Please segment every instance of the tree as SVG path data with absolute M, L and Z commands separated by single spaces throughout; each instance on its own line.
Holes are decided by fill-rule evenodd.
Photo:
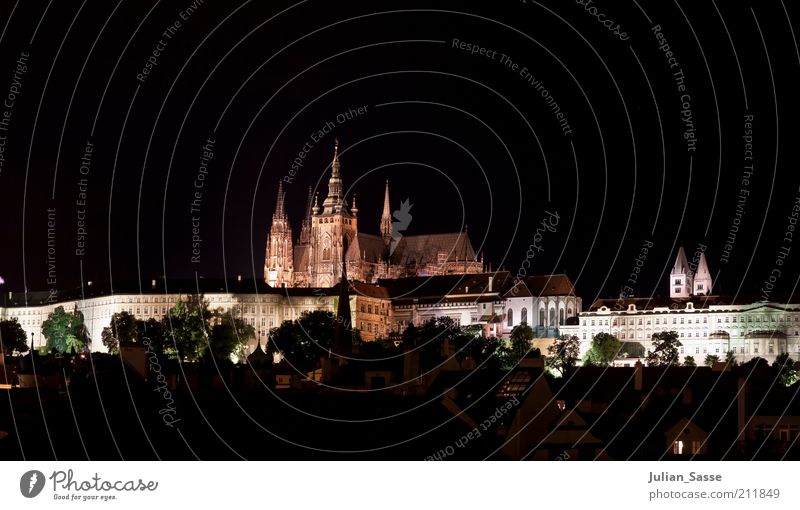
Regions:
M 619 357 L 626 358 L 645 358 L 645 351 L 644 347 L 640 342 L 636 341 L 622 341 L 621 344 L 620 353 Z
M 571 335 L 562 335 L 556 338 L 552 344 L 548 346 L 546 364 L 549 369 L 557 371 L 562 376 L 571 368 L 575 366 L 579 358 L 580 342 L 577 336 Z
M 653 366 L 666 366 L 679 364 L 679 349 L 682 345 L 678 338 L 678 333 L 675 331 L 666 331 L 658 333 L 654 333 L 651 338 L 652 339 L 653 351 L 648 351 L 646 360 L 648 365 Z
M 317 368 L 320 358 L 329 354 L 336 319 L 331 312 L 321 311 L 304 312 L 297 321 L 284 321 L 279 327 L 271 329 L 267 346 L 268 354 L 280 353 L 286 360 L 300 372 L 308 372 Z
M 696 362 L 693 356 L 685 356 L 683 366 L 688 367 L 697 367 Z
M 790 386 L 800 379 L 800 364 L 796 363 L 785 351 L 777 356 L 775 361 L 772 366 L 779 369 L 778 381 L 785 386 Z
M 168 334 L 168 329 L 165 320 L 157 320 L 154 318 L 150 318 L 145 321 L 137 320 L 136 323 L 138 340 L 144 344 L 147 349 L 159 355 L 166 353 L 176 357 L 177 353 L 174 348 L 171 338 Z
M 726 356 L 725 361 L 730 367 L 734 367 L 738 366 L 738 363 L 736 359 L 735 352 L 732 350 L 730 350 L 726 352 Z
M 255 331 L 254 327 L 246 323 L 243 318 L 235 316 L 233 312 L 228 312 L 218 316 L 219 322 L 212 327 L 211 334 L 209 340 L 209 353 L 215 358 L 221 360 L 229 360 L 233 353 L 240 359 L 244 358 L 248 341 L 255 339 Z
M 754 370 L 760 368 L 769 368 L 769 362 L 765 359 L 761 357 L 754 357 L 748 361 L 742 364 L 742 367 L 748 370 Z
M 29 348 L 27 344 L 27 334 L 19 323 L 16 317 L 10 319 L 0 321 L 0 344 L 2 344 L 2 354 L 9 355 L 16 351 L 20 353 L 27 352 Z
M 501 362 L 501 367 L 506 370 L 513 369 L 519 362 L 523 358 L 530 352 L 532 347 L 531 342 L 534 336 L 533 330 L 527 323 L 523 322 L 513 328 L 510 334 L 509 341 L 500 346 L 497 352 Z
M 82 313 L 76 310 L 75 312 L 69 313 L 64 310 L 63 306 L 59 306 L 50 313 L 48 317 L 42 324 L 42 333 L 47 340 L 47 350 L 55 349 L 60 352 L 77 351 L 83 351 L 88 341 L 88 336 Z
M 719 362 L 720 360 L 719 356 L 710 354 L 706 354 L 708 355 L 705 358 L 704 363 L 706 366 L 713 367 L 715 363 Z
M 120 344 L 132 343 L 138 341 L 138 333 L 137 322 L 134 316 L 127 311 L 123 311 L 113 314 L 110 321 L 110 325 L 104 328 L 101 334 L 101 340 L 110 353 L 118 353 Z
M 590 348 L 584 358 L 584 364 L 591 365 L 608 366 L 612 361 L 618 357 L 621 349 L 621 342 L 613 335 L 604 332 L 600 332 L 593 337 Z
M 509 354 L 511 355 L 507 361 L 509 365 L 514 366 L 531 350 L 531 340 L 533 340 L 533 328 L 529 327 L 527 322 L 522 322 L 513 328 L 509 337 L 511 342 Z
M 194 361 L 198 359 L 207 343 L 206 339 L 208 335 L 211 313 L 208 308 L 208 301 L 201 295 L 190 295 L 186 300 L 178 299 L 174 307 L 170 309 L 164 320 L 168 338 L 166 344 L 172 342 L 172 346 L 181 360 L 188 361 Z

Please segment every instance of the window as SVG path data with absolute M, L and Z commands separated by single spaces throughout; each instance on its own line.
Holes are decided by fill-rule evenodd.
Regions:
M 559 312 L 559 325 L 564 325 L 565 322 L 564 309 L 560 309 Z
M 704 288 L 704 287 L 702 283 L 698 283 L 697 288 L 697 289 L 702 291 Z
M 680 294 L 681 293 L 681 289 L 679 288 L 675 288 L 675 292 L 676 294 Z
M 507 325 L 508 327 L 512 327 L 513 325 L 513 310 L 511 309 L 509 309 L 507 313 Z
M 675 283 L 673 284 L 677 285 L 681 285 L 681 279 L 675 279 Z
M 701 450 L 701 442 L 697 440 L 693 440 L 691 443 L 691 453 L 694 454 L 699 454 Z
M 681 455 L 683 454 L 684 446 L 684 442 L 679 440 L 680 441 L 675 441 L 673 444 L 673 448 L 672 453 L 675 455 Z
M 528 319 L 528 313 L 527 308 L 523 307 L 521 310 L 521 322 L 523 322 L 527 323 Z

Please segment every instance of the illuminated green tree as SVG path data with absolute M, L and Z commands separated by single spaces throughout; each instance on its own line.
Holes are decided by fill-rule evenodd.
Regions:
M 785 386 L 789 386 L 800 380 L 800 366 L 788 355 L 790 354 L 784 352 L 777 356 L 773 366 L 779 369 L 778 381 Z
M 42 332 L 47 340 L 47 350 L 54 349 L 60 352 L 83 351 L 88 343 L 88 333 L 84 323 L 84 319 L 82 313 L 76 310 L 72 313 L 66 312 L 62 306 L 59 306 L 50 313 L 48 317 L 42 324 Z
M 613 362 L 620 354 L 622 344 L 614 335 L 604 332 L 600 332 L 593 337 L 590 348 L 584 357 L 584 364 L 602 366 L 607 366 Z
M 179 299 L 164 319 L 164 324 L 167 336 L 165 344 L 173 348 L 179 358 L 184 361 L 197 361 L 207 344 L 207 339 L 210 329 L 210 323 L 211 313 L 208 308 L 208 301 L 201 295 L 190 295 L 185 299 Z

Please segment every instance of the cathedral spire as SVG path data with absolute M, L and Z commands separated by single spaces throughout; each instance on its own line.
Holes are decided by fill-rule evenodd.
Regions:
M 331 164 L 332 170 L 328 185 L 328 194 L 323 203 L 324 212 L 327 213 L 339 212 L 345 205 L 342 196 L 342 181 L 340 172 L 339 153 L 339 143 L 337 138 L 335 143 L 333 159 Z
M 693 278 L 694 292 L 695 295 L 710 295 L 712 291 L 713 280 L 709 270 L 704 251 L 701 251 L 696 271 Z
M 693 292 L 693 275 L 687 260 L 684 248 L 681 244 L 675 262 L 670 275 L 670 298 L 688 298 Z
M 312 222 L 311 218 L 312 214 L 313 200 L 313 195 L 311 186 L 309 186 L 304 218 L 301 225 L 300 239 L 299 240 L 300 244 L 308 244 L 310 241 Z
M 279 180 L 279 186 L 277 196 L 277 200 L 275 213 L 275 217 L 282 218 L 285 214 L 285 195 L 282 184 L 283 180 Z
M 380 227 L 381 236 L 385 244 L 388 245 L 392 239 L 392 224 L 390 203 L 389 190 L 389 182 L 387 178 L 385 185 L 385 192 L 383 208 Z

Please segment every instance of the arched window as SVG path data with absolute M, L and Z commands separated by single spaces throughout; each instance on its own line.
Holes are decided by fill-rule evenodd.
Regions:
M 527 308 L 522 308 L 521 311 L 521 322 L 526 323 L 527 323 L 528 319 L 528 313 Z
M 508 327 L 512 327 L 513 325 L 513 310 L 511 309 L 509 309 L 507 313 L 507 325 Z
M 564 325 L 565 321 L 564 309 L 563 308 L 559 310 L 559 325 Z
M 573 316 L 573 312 L 572 308 L 568 308 L 567 315 L 567 317 L 571 317 Z
M 551 308 L 550 310 L 549 317 L 549 324 L 551 327 L 556 324 L 556 313 L 555 308 Z
M 546 326 L 545 321 L 546 315 L 545 317 L 545 312 L 544 308 L 540 308 L 539 313 L 539 326 Z
M 330 260 L 330 248 L 328 247 L 324 247 L 323 250 L 322 256 L 323 260 Z

